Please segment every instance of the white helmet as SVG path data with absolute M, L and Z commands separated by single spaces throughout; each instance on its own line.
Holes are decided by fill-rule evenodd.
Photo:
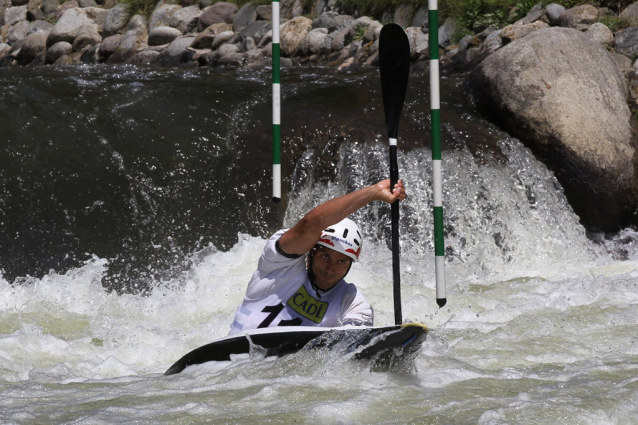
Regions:
M 362 246 L 362 234 L 357 224 L 351 220 L 347 218 L 323 230 L 320 238 L 317 244 L 331 249 L 350 257 L 354 262 L 358 261 Z

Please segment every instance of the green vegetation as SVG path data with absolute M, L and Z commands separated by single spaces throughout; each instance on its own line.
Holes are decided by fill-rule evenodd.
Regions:
M 143 16 L 149 18 L 159 0 L 122 0 L 121 3 L 130 5 L 130 10 L 132 15 L 138 14 Z

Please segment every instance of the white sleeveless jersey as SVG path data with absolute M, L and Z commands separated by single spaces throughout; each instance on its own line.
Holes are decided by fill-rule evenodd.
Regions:
M 261 255 L 257 269 L 251 278 L 243 303 L 237 310 L 229 335 L 252 329 L 279 326 L 309 326 L 336 327 L 350 324 L 372 326 L 373 322 L 373 312 L 370 305 L 355 285 L 346 282 L 342 279 L 330 290 L 320 295 L 313 289 L 307 274 L 306 265 L 307 254 L 293 259 L 276 250 L 276 243 L 286 230 L 281 230 L 269 239 Z

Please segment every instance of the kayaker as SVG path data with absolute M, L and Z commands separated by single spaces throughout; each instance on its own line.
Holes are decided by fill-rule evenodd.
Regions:
M 269 239 L 260 257 L 257 269 L 251 277 L 243 303 L 237 310 L 229 335 L 252 329 L 277 326 L 310 326 L 333 327 L 348 325 L 373 326 L 373 309 L 356 286 L 343 280 L 354 262 L 358 261 L 362 246 L 362 234 L 358 225 L 347 217 L 375 200 L 391 203 L 405 199 L 405 188 L 401 179 L 390 191 L 390 180 L 384 180 L 378 183 L 348 194 L 329 200 L 310 211 L 293 228 L 280 230 Z

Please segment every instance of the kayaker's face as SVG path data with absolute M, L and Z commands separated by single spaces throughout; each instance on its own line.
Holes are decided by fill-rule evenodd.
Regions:
M 323 246 L 319 246 L 315 251 L 312 262 L 312 268 L 315 278 L 315 284 L 321 289 L 328 290 L 341 280 L 347 274 L 352 260 L 348 256 Z

